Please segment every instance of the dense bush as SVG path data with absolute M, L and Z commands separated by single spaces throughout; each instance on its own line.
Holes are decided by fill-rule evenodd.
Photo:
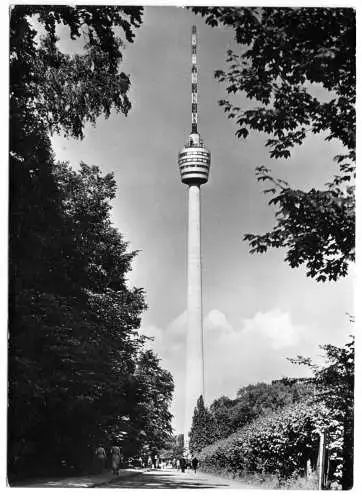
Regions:
M 267 475 L 275 475 L 282 481 L 304 473 L 309 459 L 314 467 L 318 458 L 319 431 L 324 430 L 328 431 L 330 439 L 329 454 L 331 479 L 338 470 L 339 459 L 341 455 L 340 431 L 338 422 L 333 420 L 328 409 L 323 404 L 310 401 L 293 404 L 275 413 L 260 417 L 227 438 L 216 442 L 200 451 L 199 457 L 203 469 L 210 472 L 216 472 L 231 473 L 235 476 L 241 476 L 246 473 L 253 473 Z

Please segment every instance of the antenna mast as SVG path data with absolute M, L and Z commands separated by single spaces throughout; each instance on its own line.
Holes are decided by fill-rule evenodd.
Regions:
M 192 127 L 191 134 L 197 133 L 198 112 L 197 111 L 197 75 L 198 77 L 197 70 L 197 36 L 196 27 L 194 24 L 192 27 L 192 69 L 191 73 L 192 89 Z

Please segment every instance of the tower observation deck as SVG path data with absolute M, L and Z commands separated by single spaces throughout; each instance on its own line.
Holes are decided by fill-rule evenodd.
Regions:
M 186 388 L 184 434 L 186 454 L 189 454 L 189 433 L 191 429 L 192 419 L 196 403 L 200 396 L 204 396 L 204 359 L 203 336 L 201 246 L 201 185 L 208 181 L 211 157 L 198 132 L 197 87 L 197 64 L 196 59 L 197 41 L 196 26 L 192 26 L 192 103 L 192 127 L 187 143 L 178 156 L 178 163 L 182 182 L 188 186 L 188 257 L 187 300 L 188 322 L 186 358 Z

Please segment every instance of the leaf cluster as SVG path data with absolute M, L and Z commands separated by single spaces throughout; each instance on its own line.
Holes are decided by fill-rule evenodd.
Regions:
M 229 49 L 226 61 L 229 66 L 227 71 L 218 70 L 215 75 L 219 81 L 226 83 L 228 93 L 244 92 L 247 97 L 260 102 L 263 106 L 244 111 L 224 100 L 220 103 L 230 118 L 234 119 L 239 127 L 237 135 L 246 137 L 251 129 L 274 135 L 274 139 L 268 141 L 267 146 L 271 147 L 271 157 L 290 157 L 290 148 L 302 142 L 308 129 L 315 133 L 328 131 L 328 140 L 339 139 L 346 148 L 353 150 L 355 146 L 354 122 L 355 118 L 355 12 L 351 8 L 235 8 L 223 7 L 207 8 L 197 7 L 192 10 L 205 17 L 206 23 L 212 26 L 225 26 L 234 29 L 236 42 L 243 47 L 241 54 Z M 312 86 L 307 84 L 320 84 L 336 97 L 326 102 L 313 96 Z
M 95 123 L 97 117 L 103 114 L 108 117 L 113 108 L 126 114 L 130 108 L 130 102 L 127 96 L 130 84 L 129 77 L 118 69 L 123 56 L 121 50 L 124 45 L 124 39 L 130 44 L 135 38 L 134 30 L 141 26 L 143 9 L 139 7 L 101 6 L 18 6 L 12 8 L 10 20 L 10 104 L 11 116 L 17 109 L 22 110 L 28 127 L 32 126 L 31 121 L 36 122 L 36 126 L 54 132 L 62 132 L 77 138 L 83 138 L 83 130 L 86 122 Z M 82 40 L 82 53 L 71 55 L 63 53 L 57 45 L 58 40 L 56 30 L 58 26 L 66 26 L 69 30 L 71 40 Z M 35 21 L 45 32 L 38 43 L 38 30 L 34 28 Z M 12 124 L 15 129 L 25 124 Z
M 268 205 L 276 207 L 276 222 L 274 228 L 263 235 L 245 234 L 243 239 L 249 242 L 251 253 L 264 253 L 270 248 L 286 248 L 285 260 L 293 268 L 306 264 L 307 276 L 314 277 L 317 281 L 336 280 L 346 275 L 348 271 L 348 266 L 355 258 L 355 190 L 351 180 L 351 175 L 349 171 L 335 177 L 334 181 L 324 190 L 311 189 L 307 192 L 293 189 L 285 182 L 272 177 L 270 170 L 263 166 L 256 169 L 258 181 L 267 182 L 272 186 L 263 192 L 272 195 Z

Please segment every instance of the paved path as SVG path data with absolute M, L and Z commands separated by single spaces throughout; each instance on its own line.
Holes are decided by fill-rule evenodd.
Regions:
M 195 473 L 191 470 L 187 470 L 183 473 L 172 469 L 164 469 L 162 470 L 155 470 L 139 471 L 139 473 L 130 477 L 124 477 L 116 478 L 110 483 L 98 486 L 104 488 L 121 488 L 144 489 L 235 489 L 250 489 L 254 487 L 239 481 L 221 478 L 200 472 Z
M 98 475 L 91 474 L 77 477 L 59 478 L 35 479 L 24 480 L 14 484 L 15 487 L 36 488 L 92 488 L 107 485 L 115 479 L 115 476 L 109 471 Z M 130 469 L 122 469 L 119 474 L 118 480 L 128 479 L 140 473 L 138 470 Z

